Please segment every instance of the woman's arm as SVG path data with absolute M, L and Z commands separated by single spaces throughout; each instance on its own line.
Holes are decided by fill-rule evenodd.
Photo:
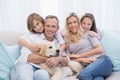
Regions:
M 94 49 L 93 49 L 90 51 L 84 52 L 86 53 L 79 54 L 79 57 L 88 57 L 100 54 L 104 53 L 103 52 L 102 46 L 98 44 L 98 45 L 95 46 Z
M 98 44 L 98 45 L 95 46 L 94 49 L 93 49 L 90 51 L 85 52 L 80 54 L 76 54 L 72 53 L 73 54 L 68 54 L 68 55 L 70 58 L 71 59 L 83 58 L 88 57 L 99 54 L 102 54 L 103 52 L 102 46 Z
M 61 44 L 59 50 L 60 50 L 59 55 L 61 56 L 63 51 L 66 49 L 66 43 L 62 43 L 64 44 Z
M 80 58 L 76 59 L 73 59 L 73 60 L 78 62 L 81 63 L 87 63 L 88 64 L 93 62 L 97 60 L 96 58 Z

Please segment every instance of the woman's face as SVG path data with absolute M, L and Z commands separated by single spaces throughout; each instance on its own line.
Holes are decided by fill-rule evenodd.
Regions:
M 40 21 L 34 20 L 33 21 L 33 29 L 36 33 L 40 33 L 43 32 L 44 27 L 42 23 Z
M 85 32 L 90 30 L 92 26 L 92 21 L 89 17 L 85 17 L 82 21 L 81 24 L 82 29 L 83 28 Z
M 74 34 L 76 34 L 78 32 L 79 24 L 78 26 L 78 21 L 76 17 L 72 16 L 73 17 L 68 18 L 67 23 L 69 31 L 70 31 Z

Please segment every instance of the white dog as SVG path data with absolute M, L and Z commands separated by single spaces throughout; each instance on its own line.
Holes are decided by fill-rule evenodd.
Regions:
M 68 64 L 68 66 L 63 66 L 62 68 L 62 66 L 51 68 L 48 67 L 45 63 L 41 63 L 40 66 L 41 68 L 47 70 L 45 71 L 49 71 L 48 72 L 51 76 L 51 80 L 61 80 L 65 77 L 74 75 L 73 74 L 73 71 L 77 73 L 82 69 L 83 69 L 82 65 L 80 65 L 80 63 L 73 61 L 69 61 Z M 51 42 L 46 42 L 42 44 L 40 44 L 41 51 L 40 49 L 40 55 L 43 56 L 53 57 L 54 56 L 58 56 L 59 54 L 58 55 L 59 51 L 57 50 L 56 50 L 55 46 L 56 45 Z

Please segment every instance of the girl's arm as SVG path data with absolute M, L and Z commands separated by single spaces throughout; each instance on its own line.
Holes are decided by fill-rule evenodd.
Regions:
M 33 44 L 29 42 L 22 38 L 17 42 L 20 44 L 20 45 L 26 47 L 31 50 L 31 51 L 36 53 L 37 52 L 40 50 L 39 46 L 37 44 Z
M 97 29 L 97 33 L 93 31 L 90 31 L 88 32 L 89 36 L 94 37 L 94 36 L 97 37 L 98 40 L 100 41 L 102 37 L 102 35 L 100 31 L 98 30 Z

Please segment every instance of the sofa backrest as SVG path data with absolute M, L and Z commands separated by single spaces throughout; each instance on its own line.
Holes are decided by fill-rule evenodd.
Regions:
M 7 45 L 12 45 L 17 44 L 19 39 L 24 33 L 25 32 L 20 32 L 6 31 L 2 31 L 4 32 L 0 32 L 0 42 L 2 42 Z

